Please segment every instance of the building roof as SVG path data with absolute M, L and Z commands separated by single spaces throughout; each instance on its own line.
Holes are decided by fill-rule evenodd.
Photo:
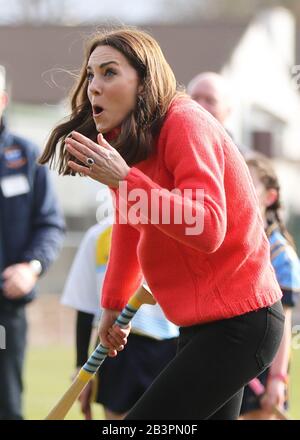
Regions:
M 34 26 L 23 25 L 15 27 L 0 26 L 0 65 L 4 65 L 11 90 L 12 100 L 18 102 L 37 104 L 54 104 L 62 100 L 67 94 L 73 79 L 62 70 L 75 70 L 80 68 L 83 51 L 83 40 L 92 33 L 95 28 L 88 26 L 77 27 L 59 26 Z M 248 22 L 224 21 L 215 20 L 189 24 L 163 25 L 148 25 L 142 27 L 150 32 L 159 42 L 167 59 L 174 71 L 179 83 L 186 84 L 193 76 L 202 71 L 219 71 L 229 58 L 246 29 Z

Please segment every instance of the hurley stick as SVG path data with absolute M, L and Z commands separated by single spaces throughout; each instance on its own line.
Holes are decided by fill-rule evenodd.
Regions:
M 69 388 L 50 412 L 46 418 L 46 420 L 63 420 L 73 404 L 77 399 L 81 392 L 97 371 L 107 356 L 109 349 L 100 344 L 99 344 L 80 371 Z M 116 320 L 115 323 L 122 328 L 126 327 L 142 304 L 149 304 L 154 305 L 156 302 L 147 286 L 143 285 L 139 289 L 131 298 Z

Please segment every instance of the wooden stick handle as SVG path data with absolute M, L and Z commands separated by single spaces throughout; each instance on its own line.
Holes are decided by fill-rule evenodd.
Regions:
M 109 350 L 100 343 L 80 371 L 69 388 L 50 412 L 47 416 L 45 420 L 60 420 L 64 419 L 70 408 L 77 399 L 81 392 L 97 371 L 107 356 Z M 115 323 L 121 327 L 126 327 L 140 307 L 144 304 L 150 304 L 154 305 L 156 302 L 147 286 L 143 284 L 131 298 L 116 320 Z

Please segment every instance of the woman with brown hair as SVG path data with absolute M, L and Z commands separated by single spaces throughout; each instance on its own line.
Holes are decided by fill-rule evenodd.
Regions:
M 234 419 L 238 418 L 244 385 L 270 364 L 280 344 L 284 319 L 280 300 L 281 293 L 270 262 L 269 249 L 253 186 L 243 158 L 221 126 L 209 114 L 177 88 L 175 77 L 157 42 L 147 33 L 131 28 L 121 28 L 96 34 L 88 45 L 80 76 L 72 96 L 72 113 L 68 121 L 54 129 L 40 161 L 56 163 L 61 174 L 78 173 L 110 186 L 114 195 L 116 214 L 110 256 L 102 294 L 103 311 L 99 329 L 100 341 L 109 348 L 111 357 L 124 348 L 130 328 L 121 330 L 114 323 L 116 316 L 141 283 L 144 275 L 155 297 L 169 320 L 180 326 L 179 352 L 129 413 L 127 419 Z M 58 159 L 56 155 L 57 143 L 60 149 Z

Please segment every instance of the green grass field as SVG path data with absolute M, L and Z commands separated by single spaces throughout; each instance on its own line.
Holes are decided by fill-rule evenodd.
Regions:
M 300 348 L 299 348 L 292 351 L 291 370 L 290 385 L 289 389 L 290 395 L 291 407 L 290 414 L 293 419 L 300 420 Z
M 25 372 L 24 407 L 25 419 L 36 420 L 44 419 L 51 409 L 56 403 L 71 384 L 71 376 L 73 372 L 75 355 L 74 351 L 70 347 L 60 346 L 52 346 L 45 348 L 31 348 L 28 352 Z M 79 420 L 83 419 L 76 401 L 67 416 L 65 420 Z M 103 414 L 102 407 L 98 404 L 93 407 L 93 414 L 95 419 L 103 419 Z
M 49 411 L 70 385 L 70 377 L 73 371 L 74 359 L 74 352 L 70 347 L 54 346 L 44 348 L 32 348 L 28 351 L 25 375 L 25 393 L 24 406 L 26 419 L 35 420 L 44 419 Z M 300 349 L 292 351 L 292 362 L 290 386 L 291 408 L 290 413 L 293 419 L 300 420 Z M 83 419 L 76 402 L 65 419 L 70 420 L 78 420 Z M 93 413 L 95 419 L 103 419 L 103 413 L 101 405 L 94 405 Z

